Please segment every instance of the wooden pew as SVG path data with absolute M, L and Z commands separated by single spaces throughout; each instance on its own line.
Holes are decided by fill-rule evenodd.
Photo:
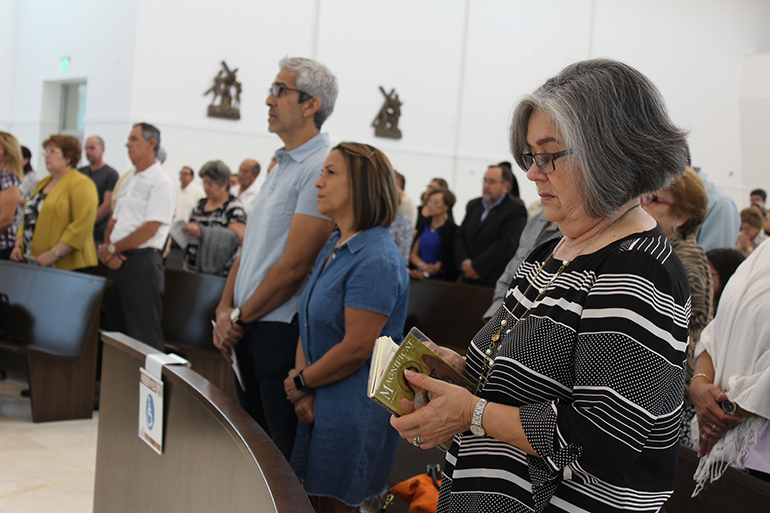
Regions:
M 91 418 L 93 409 L 100 305 L 107 283 L 106 278 L 0 260 L 0 291 L 9 297 L 8 311 L 3 311 L 0 326 L 8 336 L 0 342 L 0 352 L 11 353 L 26 358 L 33 422 Z
M 232 373 L 231 369 L 213 345 L 211 320 L 215 319 L 215 311 L 224 290 L 226 279 L 222 277 L 191 273 L 179 270 L 165 269 L 165 289 L 163 297 L 163 306 L 162 327 L 164 334 L 166 352 L 173 352 L 189 360 L 193 369 L 231 397 L 236 398 Z
M 165 392 L 163 413 L 165 426 L 163 454 L 159 456 L 137 436 L 139 405 L 139 368 L 143 367 L 147 355 L 158 351 L 127 336 L 116 333 L 105 333 L 94 498 L 94 513 L 116 513 L 141 511 L 171 513 L 221 512 L 312 513 L 312 508 L 298 480 L 278 449 L 260 427 L 229 397 L 191 369 L 179 366 L 164 367 L 162 372 Z
M 485 287 L 429 280 L 411 280 L 407 316 L 405 327 L 405 333 L 414 326 L 418 328 L 439 345 L 452 348 L 460 354 L 465 356 L 468 345 L 473 337 L 483 325 L 482 316 L 491 305 L 494 289 Z
M 754 511 L 770 512 L 770 483 L 761 480 L 746 473 L 731 467 L 724 473 L 722 477 L 702 490 L 697 497 L 691 498 L 695 485 L 693 477 L 698 464 L 697 453 L 688 447 L 680 445 L 675 489 L 674 493 L 665 505 L 666 513 L 724 513 Z

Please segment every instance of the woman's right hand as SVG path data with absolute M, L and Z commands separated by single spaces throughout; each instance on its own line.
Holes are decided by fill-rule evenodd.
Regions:
M 432 378 L 426 375 L 406 370 L 405 376 L 412 386 L 432 392 L 432 399 L 427 405 L 414 411 L 412 407 L 406 408 L 407 414 L 400 417 L 391 416 L 391 425 L 398 431 L 402 438 L 412 442 L 416 436 L 420 437 L 423 449 L 428 449 L 442 443 L 450 441 L 455 434 L 463 432 L 469 427 L 478 398 L 462 387 Z M 402 398 L 402 407 L 404 402 Z
M 307 425 L 312 425 L 314 421 L 315 393 L 308 393 L 302 397 L 294 404 L 296 413 L 299 421 Z
M 20 247 L 16 246 L 15 246 L 11 253 L 10 258 L 11 260 L 19 262 L 23 262 L 24 258 L 23 253 Z
M 728 415 L 721 409 L 721 403 L 728 399 L 727 395 L 716 386 L 710 383 L 705 379 L 696 379 L 690 386 L 690 395 L 696 411 L 700 434 L 699 447 L 699 457 L 709 453 L 717 441 L 742 420 L 739 416 Z

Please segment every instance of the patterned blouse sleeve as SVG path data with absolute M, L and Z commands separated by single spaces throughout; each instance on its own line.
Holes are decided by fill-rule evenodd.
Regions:
M 226 213 L 228 224 L 236 222 L 246 223 L 247 215 L 244 209 L 242 203 L 237 199 L 235 199 L 229 203 Z
M 550 488 L 565 466 L 574 466 L 602 479 L 623 474 L 648 449 L 667 449 L 678 443 L 684 376 L 683 361 L 686 353 L 689 310 L 686 275 L 674 262 L 664 264 L 645 252 L 629 251 L 616 254 L 605 262 L 590 285 L 581 314 L 574 356 L 574 384 L 571 401 L 559 401 L 521 406 L 521 421 L 528 440 L 542 458 L 528 458 L 536 501 L 538 487 Z

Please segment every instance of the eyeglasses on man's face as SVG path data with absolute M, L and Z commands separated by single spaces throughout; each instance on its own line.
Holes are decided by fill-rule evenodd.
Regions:
M 301 90 L 290 88 L 284 84 L 280 83 L 276 83 L 271 85 L 268 89 L 268 93 L 274 97 L 277 98 L 284 94 L 287 91 L 294 91 L 300 93 L 300 100 L 302 101 L 303 95 L 306 99 L 313 96 Z
M 662 204 L 670 206 L 675 206 L 676 204 L 670 201 L 666 200 L 655 194 L 650 193 L 641 195 L 641 204 L 648 204 L 655 203 Z
M 525 166 L 525 171 L 528 171 L 532 167 L 533 163 L 536 164 L 541 171 L 546 174 L 555 171 L 555 160 L 563 156 L 571 154 L 573 150 L 564 150 L 556 153 L 539 153 L 535 154 L 529 153 L 522 153 L 521 158 Z

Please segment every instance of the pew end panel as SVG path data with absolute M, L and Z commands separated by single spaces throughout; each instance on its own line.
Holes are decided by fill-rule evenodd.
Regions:
M 9 296 L 8 311 L 3 313 L 2 326 L 7 338 L 0 340 L 0 351 L 20 355 L 26 360 L 27 376 L 29 383 L 33 422 L 40 422 L 91 418 L 94 398 L 100 307 L 108 283 L 107 279 L 79 273 L 10 262 L 0 261 L 0 291 Z
M 236 398 L 232 371 L 213 344 L 211 321 L 215 319 L 215 311 L 224 290 L 226 279 L 222 277 L 191 273 L 179 270 L 165 269 L 165 290 L 163 298 L 163 308 L 162 327 L 164 335 L 166 351 L 176 353 L 185 358 L 191 363 L 193 369 L 234 399 Z

